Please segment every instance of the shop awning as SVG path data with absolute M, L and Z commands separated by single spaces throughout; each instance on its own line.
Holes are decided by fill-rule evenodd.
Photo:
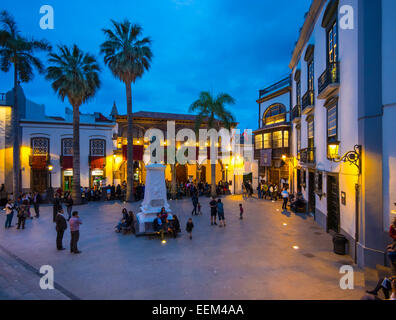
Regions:
M 67 169 L 73 169 L 73 157 L 71 156 L 63 156 L 62 159 L 61 165 L 64 170 Z

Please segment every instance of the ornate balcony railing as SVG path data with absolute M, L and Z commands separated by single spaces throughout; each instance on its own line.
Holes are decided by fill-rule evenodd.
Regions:
M 327 67 L 326 69 L 319 78 L 318 81 L 318 96 L 320 99 L 324 99 L 328 97 L 331 93 L 337 89 L 338 89 L 340 80 L 340 66 L 339 62 L 334 62 L 336 63 L 330 63 Z
M 312 90 L 308 90 L 304 95 L 302 99 L 301 113 L 302 112 L 303 113 L 309 112 L 314 106 L 314 91 Z
M 294 122 L 301 118 L 301 106 L 299 105 L 295 105 L 297 106 L 294 106 L 291 112 L 291 121 Z
M 291 79 L 289 75 L 288 77 L 287 77 L 272 85 L 264 89 L 259 91 L 259 97 L 261 98 L 265 95 L 269 93 L 277 90 L 283 87 L 286 87 L 291 85 Z
M 305 148 L 300 151 L 300 161 L 304 163 L 315 163 L 315 148 Z

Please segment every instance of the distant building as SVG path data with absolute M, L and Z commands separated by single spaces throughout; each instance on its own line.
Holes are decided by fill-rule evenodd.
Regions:
M 289 166 L 290 146 L 290 135 L 291 131 L 290 118 L 291 90 L 291 80 L 289 76 L 264 89 L 259 91 L 259 98 L 257 101 L 259 109 L 259 118 L 258 129 L 254 131 L 254 136 L 255 158 L 258 162 L 260 179 L 268 183 L 275 184 L 281 187 L 290 183 L 290 176 L 291 174 Z
M 66 108 L 64 117 L 46 116 L 44 106 L 26 99 L 21 87 L 18 87 L 18 93 L 20 117 L 21 157 L 21 167 L 22 191 L 38 191 L 43 193 L 51 186 L 56 189 L 61 188 L 66 191 L 71 189 L 73 170 L 72 141 L 72 121 L 73 113 L 71 109 Z M 93 114 L 80 114 L 80 158 L 81 186 L 86 187 L 93 187 L 103 184 L 113 183 L 113 135 L 116 124 L 114 120 L 106 117 L 98 111 Z M 7 191 L 12 192 L 12 160 L 11 121 L 11 113 L 13 102 L 13 94 L 11 90 L 6 94 L 0 95 L 0 127 L 2 131 L 0 137 L 0 183 L 4 183 Z M 48 170 L 52 165 L 52 171 Z

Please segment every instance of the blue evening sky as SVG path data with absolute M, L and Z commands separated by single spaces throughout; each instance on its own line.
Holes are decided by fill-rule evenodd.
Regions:
M 152 38 L 152 50 L 154 55 L 151 68 L 132 88 L 134 111 L 152 111 L 180 113 L 187 113 L 189 105 L 197 98 L 200 91 L 226 92 L 232 95 L 237 102 L 231 109 L 240 124 L 240 128 L 257 129 L 258 109 L 257 105 L 258 91 L 285 76 L 289 73 L 288 65 L 298 32 L 304 21 L 304 14 L 309 8 L 311 0 L 129 0 L 105 1 L 86 0 L 82 1 L 70 0 L 7 0 L 2 2 L 1 9 L 6 9 L 14 16 L 23 34 L 49 40 L 53 46 L 60 43 L 68 45 L 75 43 L 84 50 L 92 53 L 97 57 L 102 67 L 101 79 L 103 84 L 96 97 L 80 108 L 82 113 L 98 111 L 108 115 L 115 100 L 120 114 L 126 114 L 125 86 L 113 77 L 103 62 L 103 57 L 99 55 L 99 45 L 105 40 L 101 29 L 110 26 L 109 19 L 120 20 L 127 18 L 143 27 L 144 35 Z M 62 103 L 43 76 L 36 73 L 34 80 L 23 85 L 27 98 L 41 104 L 45 104 L 47 115 L 63 115 L 67 101 Z M 40 15 L 39 8 L 46 4 L 53 6 L 55 14 L 55 30 L 41 30 L 39 26 Z M 12 72 L 7 74 L 0 72 L 0 92 L 6 92 L 13 87 Z

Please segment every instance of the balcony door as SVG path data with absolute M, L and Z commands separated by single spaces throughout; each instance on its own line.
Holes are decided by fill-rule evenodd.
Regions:
M 328 233 L 331 230 L 337 233 L 340 231 L 340 216 L 339 193 L 339 184 L 337 176 L 328 175 L 327 178 L 327 229 Z

